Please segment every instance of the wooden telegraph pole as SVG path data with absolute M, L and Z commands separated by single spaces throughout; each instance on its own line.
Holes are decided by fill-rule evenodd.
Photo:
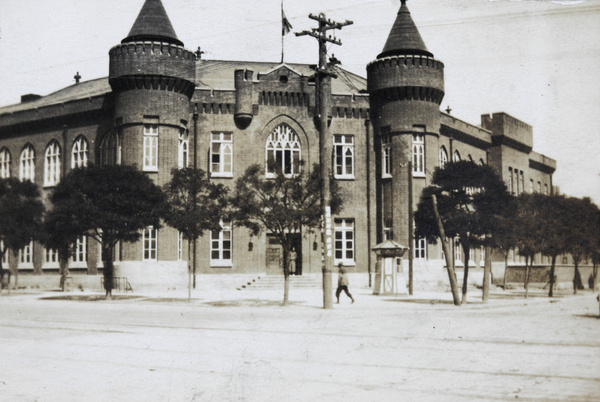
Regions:
M 328 132 L 329 107 L 331 94 L 331 77 L 337 76 L 330 72 L 327 63 L 327 54 L 326 43 L 341 45 L 341 41 L 331 37 L 327 37 L 327 30 L 339 29 L 354 22 L 348 20 L 342 23 L 335 22 L 327 19 L 323 12 L 316 16 L 310 13 L 309 18 L 315 20 L 319 23 L 319 27 L 297 33 L 296 36 L 302 36 L 307 35 L 317 39 L 319 44 L 319 64 L 316 70 L 318 99 L 319 127 L 320 133 L 319 142 L 320 166 L 323 185 L 321 199 L 322 219 L 321 232 L 323 252 L 323 309 L 333 309 L 332 298 L 332 279 L 333 257 L 332 228 L 330 201 L 331 197 L 330 190 L 330 184 L 333 142 Z

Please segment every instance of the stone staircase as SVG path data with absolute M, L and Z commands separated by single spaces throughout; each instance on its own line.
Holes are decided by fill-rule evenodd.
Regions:
M 283 289 L 284 285 L 284 275 L 260 275 L 253 279 L 248 281 L 240 286 L 237 287 L 237 290 L 256 290 L 279 289 Z M 318 289 L 322 289 L 322 276 L 318 275 L 312 275 L 301 275 L 300 276 L 290 275 L 290 288 Z

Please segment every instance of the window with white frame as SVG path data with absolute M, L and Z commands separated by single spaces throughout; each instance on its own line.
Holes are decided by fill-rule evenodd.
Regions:
M 342 263 L 345 265 L 355 265 L 355 253 L 354 248 L 355 244 L 354 225 L 354 219 L 334 219 L 334 261 L 335 265 Z
M 334 135 L 334 149 L 335 171 L 335 178 L 354 178 L 354 135 Z
M 387 135 L 382 137 L 382 178 L 388 178 L 392 177 L 392 151 L 391 136 Z
M 59 260 L 58 251 L 53 249 L 46 248 L 44 253 L 45 257 L 44 262 L 45 265 L 55 266 L 57 265 Z
M 508 167 L 508 172 L 509 170 L 508 177 L 508 190 L 510 194 L 514 194 L 513 183 L 513 171 L 512 167 Z
M 59 182 L 60 178 L 61 160 L 59 143 L 55 139 L 48 144 L 45 152 L 44 167 L 44 186 L 54 186 Z
M 0 240 L 0 251 L 4 251 L 4 253 L 2 257 L 2 265 L 3 269 L 7 269 L 9 265 L 8 257 L 9 253 L 9 251 L 8 249 L 4 250 L 4 244 L 3 240 Z
M 413 176 L 425 176 L 425 138 L 424 134 L 413 134 L 412 143 L 412 160 Z
M 444 167 L 448 162 L 448 154 L 446 149 L 443 145 L 440 149 L 439 156 L 439 162 L 440 168 L 444 168 Z
M 483 246 L 481 246 L 479 251 L 480 261 L 480 266 L 484 266 L 485 262 L 485 247 Z
M 143 171 L 158 171 L 158 138 L 159 132 L 158 125 L 154 124 L 146 124 L 143 128 Z
M 88 148 L 88 142 L 86 138 L 82 136 L 78 136 L 75 140 L 73 144 L 72 152 L 71 165 L 72 168 L 86 167 L 88 164 L 89 151 Z
M 534 180 L 532 179 L 530 179 L 529 190 L 530 193 L 533 193 L 534 191 Z
M 232 266 L 232 230 L 231 221 L 227 220 L 221 220 L 220 224 L 222 229 L 219 231 L 211 231 L 211 255 L 210 266 Z
M 8 178 L 10 177 L 11 157 L 9 150 L 7 148 L 3 148 L 0 152 L 0 178 Z
M 79 236 L 73 246 L 73 250 L 71 258 L 73 263 L 83 263 L 87 262 L 87 236 Z
M 185 130 L 181 130 L 179 134 L 178 141 L 178 168 L 180 169 L 187 168 L 189 164 L 189 136 Z
M 18 259 L 20 268 L 29 268 L 33 267 L 33 241 L 30 242 L 30 243 L 19 250 L 19 255 Z
M 549 187 L 547 183 L 545 184 L 544 185 L 544 193 L 545 195 L 549 195 Z
M 211 150 L 210 154 L 211 162 L 211 175 L 215 177 L 232 177 L 233 172 L 232 168 L 233 162 L 233 138 L 232 133 L 224 132 L 213 132 L 211 135 Z
M 143 261 L 157 261 L 157 250 L 158 230 L 151 226 L 149 226 L 143 230 Z
M 455 150 L 453 154 L 453 162 L 458 162 L 462 160 L 460 154 L 458 150 Z
M 541 182 L 539 180 L 537 183 L 537 192 L 540 193 L 542 192 Z
M 177 260 L 179 261 L 183 260 L 183 233 L 180 231 L 178 231 L 177 234 Z
M 112 131 L 105 135 L 100 145 L 100 161 L 101 165 L 106 166 L 117 165 L 121 163 L 121 137 L 119 131 Z
M 521 193 L 525 192 L 525 189 L 524 184 L 525 186 L 524 172 L 522 171 L 520 171 L 520 189 Z
M 414 238 L 416 239 L 413 239 L 414 243 L 414 258 L 417 259 L 425 259 L 426 257 L 426 241 L 424 238 L 418 239 Z
M 295 131 L 291 127 L 286 124 L 281 124 L 274 129 L 267 139 L 266 144 L 266 157 L 267 165 L 266 167 L 267 177 L 272 177 L 279 168 L 284 175 L 289 176 L 300 173 L 301 150 L 301 146 L 299 138 Z
M 24 147 L 21 153 L 19 163 L 19 177 L 21 181 L 28 180 L 34 182 L 35 178 L 35 152 L 33 147 L 30 143 Z
M 455 240 L 454 238 L 455 257 L 455 261 L 462 262 L 462 247 L 458 240 L 458 238 L 456 238 Z

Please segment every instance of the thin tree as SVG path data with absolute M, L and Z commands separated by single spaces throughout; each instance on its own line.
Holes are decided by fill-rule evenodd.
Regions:
M 541 226 L 540 233 L 541 250 L 542 254 L 551 258 L 551 266 L 549 274 L 549 291 L 548 296 L 553 297 L 555 281 L 555 269 L 557 256 L 568 251 L 567 250 L 565 239 L 565 234 L 569 229 L 570 224 L 567 214 L 565 214 L 566 208 L 564 195 L 537 195 L 539 202 L 540 213 L 539 217 Z
M 167 206 L 165 213 L 165 222 L 170 226 L 178 230 L 187 241 L 195 245 L 199 237 L 203 236 L 204 231 L 221 231 L 220 220 L 226 212 L 227 202 L 226 196 L 228 189 L 221 184 L 211 183 L 204 171 L 200 169 L 186 168 L 182 169 L 174 169 L 172 173 L 172 180 L 163 187 L 166 196 Z M 193 288 L 196 288 L 196 248 L 193 246 L 193 252 L 191 256 L 190 273 L 193 277 Z
M 503 182 L 488 165 L 478 165 L 469 161 L 449 162 L 442 169 L 438 168 L 434 172 L 431 186 L 427 187 L 427 194 L 435 194 L 441 219 L 442 219 L 446 235 L 451 238 L 457 237 L 464 251 L 464 271 L 462 291 L 462 303 L 466 302 L 470 254 L 472 248 L 491 244 L 497 221 L 504 213 L 510 197 Z M 440 236 L 438 226 L 435 222 L 435 215 L 432 210 L 432 203 L 422 198 L 419 204 L 415 215 L 416 229 L 416 237 L 425 238 L 431 243 L 435 244 Z
M 0 179 L 0 238 L 2 247 L 0 247 L 0 284 L 2 284 L 6 273 L 2 264 L 2 260 L 10 248 L 13 251 L 16 258 L 19 250 L 28 245 L 34 239 L 40 231 L 44 208 L 37 185 L 27 180 L 22 182 L 15 178 L 8 178 L 4 179 Z M 18 270 L 16 270 L 15 287 L 18 287 Z M 8 279 L 10 287 L 10 271 L 8 271 Z
M 73 246 L 76 242 L 79 236 L 76 234 L 78 229 L 76 223 L 73 227 L 73 222 L 70 218 L 72 212 L 58 206 L 51 209 L 44 218 L 41 240 L 46 248 L 56 250 L 58 254 L 60 273 L 60 287 L 63 292 L 65 291 L 66 279 L 69 273 L 69 259 L 72 254 Z
M 53 212 L 67 220 L 65 224 L 69 227 L 72 236 L 86 235 L 100 243 L 102 248 L 104 283 L 106 298 L 110 299 L 112 295 L 114 272 L 114 248 L 118 242 L 137 242 L 141 236 L 141 231 L 149 227 L 160 228 L 160 219 L 164 211 L 164 195 L 160 188 L 144 173 L 131 166 L 116 165 L 112 166 L 90 166 L 73 169 L 56 187 L 51 197 Z
M 246 170 L 245 174 L 236 181 L 236 192 L 232 202 L 234 209 L 234 222 L 238 225 L 247 227 L 253 235 L 257 235 L 264 230 L 273 235 L 277 242 L 282 246 L 283 254 L 284 294 L 283 305 L 287 305 L 289 294 L 289 282 L 288 255 L 293 245 L 293 235 L 318 228 L 321 223 L 321 213 L 320 202 L 322 183 L 319 166 L 315 165 L 310 175 L 304 172 L 292 176 L 286 175 L 279 169 L 274 166 L 275 173 L 272 178 L 265 177 L 263 166 L 253 165 Z M 332 214 L 340 213 L 342 202 L 335 181 L 330 180 L 331 194 L 331 206 Z
M 507 278 L 508 274 L 508 256 L 511 250 L 517 246 L 518 238 L 517 233 L 514 229 L 518 223 L 516 220 L 516 213 L 518 206 L 516 197 L 510 196 L 507 206 L 505 209 L 505 213 L 498 218 L 496 224 L 494 237 L 492 239 L 491 246 L 495 251 L 500 253 L 503 257 L 504 263 L 503 288 L 506 289 Z
M 539 202 L 539 194 L 522 193 L 518 198 L 517 203 L 517 212 L 514 216 L 514 230 L 516 234 L 516 245 L 519 255 L 525 257 L 525 261 L 526 267 L 524 280 L 525 298 L 528 297 L 530 274 L 535 256 L 541 249 L 540 237 L 541 233 L 541 228 Z

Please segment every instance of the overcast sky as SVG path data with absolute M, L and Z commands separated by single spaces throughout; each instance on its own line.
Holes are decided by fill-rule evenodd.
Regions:
M 558 168 L 553 180 L 563 193 L 575 196 L 590 196 L 600 206 L 600 1 L 499 1 L 477 0 L 410 0 L 407 4 L 429 50 L 445 64 L 446 95 L 441 108 L 451 107 L 453 116 L 474 124 L 480 124 L 480 114 L 504 111 L 534 127 L 534 150 L 557 160 Z M 74 83 L 73 77 L 77 71 L 86 80 L 108 76 L 108 51 L 129 33 L 144 0 L 0 0 L 0 105 L 19 103 L 21 94 L 34 93 L 45 95 Z M 200 45 L 205 52 L 203 58 L 233 60 L 279 61 L 281 57 L 281 27 L 280 0 L 209 1 L 197 0 L 162 0 L 178 36 L 188 49 L 194 50 Z M 399 7 L 399 0 L 285 0 L 284 10 L 296 33 L 314 27 L 316 22 L 307 18 L 309 13 L 325 12 L 328 17 L 338 21 L 351 20 L 355 23 L 335 33 L 344 45 L 334 46 L 328 51 L 342 61 L 342 67 L 366 77 L 366 66 L 382 49 Z M 317 42 L 308 36 L 298 37 L 291 34 L 285 36 L 285 60 L 289 62 L 317 63 Z

